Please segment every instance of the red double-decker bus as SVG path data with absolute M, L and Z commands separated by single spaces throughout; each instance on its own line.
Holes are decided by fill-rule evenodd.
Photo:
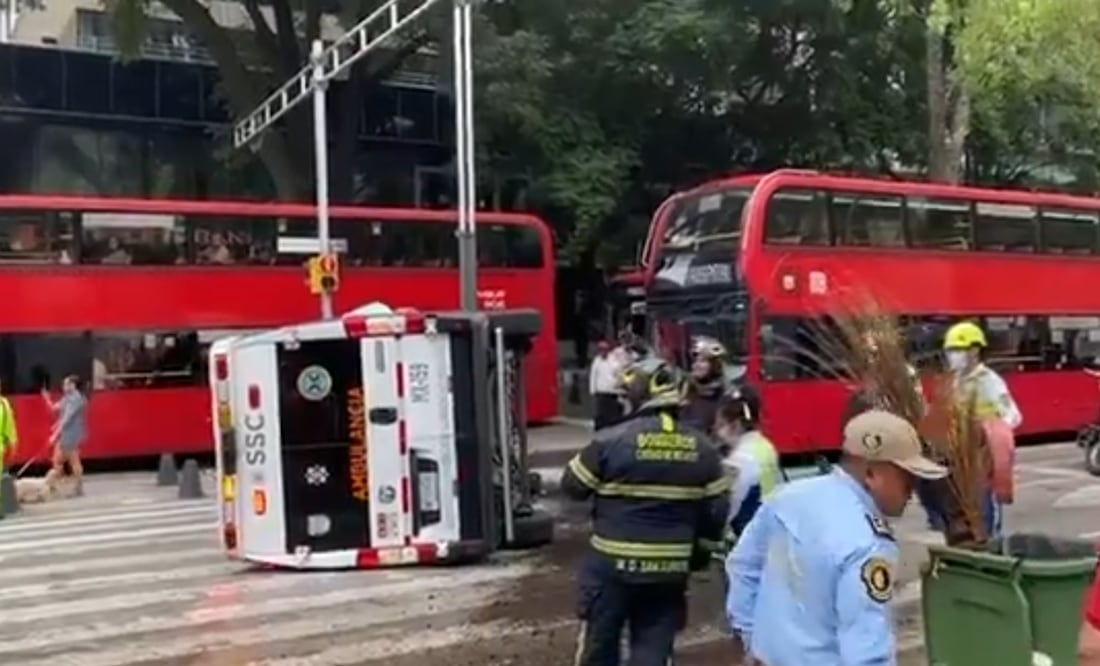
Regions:
M 1099 401 L 1094 380 L 1081 370 L 1100 362 L 1100 295 L 1092 286 L 1100 277 L 1100 200 L 1072 196 L 853 178 L 790 170 L 767 175 L 713 182 L 678 196 L 676 210 L 658 222 L 653 259 L 647 279 L 648 313 L 655 320 L 662 347 L 675 354 L 691 334 L 706 333 L 720 337 L 740 361 L 747 380 L 759 386 L 765 403 L 765 428 L 786 454 L 835 449 L 840 439 L 841 419 L 851 388 L 823 350 L 813 349 L 828 312 L 844 311 L 868 297 L 906 321 L 913 360 L 926 375 L 940 369 L 942 336 L 947 326 L 963 318 L 979 321 L 989 337 L 988 364 L 1003 374 L 1024 415 L 1021 435 L 1072 431 L 1095 418 Z
M 0 196 L 0 280 L 3 314 L 0 318 L 0 380 L 16 411 L 21 437 L 20 458 L 35 455 L 47 439 L 51 420 L 39 393 L 44 385 L 56 390 L 63 376 L 74 373 L 90 383 L 89 438 L 82 452 L 90 459 L 144 456 L 167 452 L 212 452 L 204 353 L 213 339 L 237 332 L 287 324 L 320 316 L 318 300 L 307 291 L 303 262 L 316 248 L 315 208 L 307 205 L 23 196 Z M 341 285 L 334 301 L 338 312 L 372 301 L 427 310 L 456 308 L 460 299 L 454 212 L 413 209 L 335 207 L 331 211 L 333 244 L 341 256 Z M 482 308 L 532 307 L 544 313 L 544 328 L 528 358 L 528 417 L 533 421 L 548 420 L 558 413 L 558 370 L 554 310 L 554 266 L 551 234 L 543 221 L 527 215 L 483 212 L 478 215 L 479 293 Z

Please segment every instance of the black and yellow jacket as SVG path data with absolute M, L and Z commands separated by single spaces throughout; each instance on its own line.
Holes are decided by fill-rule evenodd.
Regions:
M 618 424 L 598 431 L 593 441 L 569 462 L 562 478 L 562 491 L 575 500 L 593 499 L 593 533 L 590 542 L 593 553 L 607 560 L 616 572 L 631 580 L 666 580 L 687 577 L 695 566 L 704 566 L 709 559 L 709 549 L 718 548 L 729 512 L 729 481 L 722 468 L 718 450 L 706 434 L 677 422 L 674 408 L 644 409 Z

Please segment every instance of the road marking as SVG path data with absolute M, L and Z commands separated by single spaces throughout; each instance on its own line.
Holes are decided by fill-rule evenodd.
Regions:
M 0 541 L 7 541 L 9 536 L 18 539 L 24 539 L 27 533 L 40 532 L 55 534 L 82 528 L 86 531 L 99 529 L 101 524 L 122 527 L 133 522 L 148 519 L 156 519 L 155 522 L 161 523 L 176 519 L 187 519 L 197 516 L 204 516 L 215 522 L 219 518 L 214 503 L 204 502 L 203 504 L 179 506 L 169 505 L 154 509 L 147 509 L 117 512 L 99 512 L 94 515 L 73 517 L 67 516 L 40 520 L 29 516 L 0 525 Z
M 35 660 L 19 659 L 20 666 L 121 666 L 125 664 L 180 660 L 201 655 L 212 650 L 261 646 L 276 642 L 292 642 L 346 632 L 371 630 L 390 623 L 405 622 L 443 612 L 479 608 L 501 591 L 503 583 L 534 573 L 534 567 L 513 566 L 508 568 L 492 567 L 435 577 L 422 577 L 406 582 L 288 598 L 262 599 L 245 603 L 221 603 L 216 600 L 209 606 L 180 615 L 138 618 L 125 623 L 106 622 L 38 631 L 0 642 L 0 654 L 15 654 L 48 648 L 59 650 L 70 646 L 93 645 L 105 640 L 133 637 L 119 642 L 118 646 L 92 652 L 78 647 L 68 653 L 75 656 L 72 662 L 58 661 L 61 653 Z M 335 604 L 353 604 L 353 608 L 333 616 L 294 616 L 301 611 L 330 608 Z M 414 592 L 398 606 L 382 601 L 387 598 L 399 598 Z M 446 596 L 437 600 L 434 596 L 414 593 L 441 590 Z M 152 632 L 183 631 L 173 636 L 146 636 Z M 255 620 L 243 628 L 232 628 L 232 621 Z M 279 615 L 296 619 L 276 620 Z
M 215 533 L 216 523 L 212 520 L 209 524 L 197 525 L 188 524 L 170 527 L 102 533 L 82 534 L 72 536 L 6 543 L 0 543 L 0 553 L 6 553 L 33 550 L 48 551 L 55 555 L 62 548 L 75 545 L 110 542 L 148 542 L 154 537 L 159 537 L 183 534 L 195 534 L 203 532 Z

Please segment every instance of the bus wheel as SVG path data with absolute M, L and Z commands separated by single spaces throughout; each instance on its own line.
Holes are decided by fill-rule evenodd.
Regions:
M 1100 476 L 1100 442 L 1094 441 L 1087 446 L 1086 451 L 1085 462 L 1087 471 L 1094 476 Z
M 503 545 L 503 549 L 518 550 L 524 550 L 539 547 L 551 543 L 554 536 L 554 520 L 552 515 L 543 510 L 535 509 L 528 514 L 515 516 L 514 521 L 514 539 L 512 543 Z

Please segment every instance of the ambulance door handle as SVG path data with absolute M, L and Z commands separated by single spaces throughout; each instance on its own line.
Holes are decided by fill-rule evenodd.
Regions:
M 396 408 L 388 407 L 390 408 L 373 408 L 369 410 L 369 420 L 371 424 L 386 426 L 395 424 L 398 421 Z

